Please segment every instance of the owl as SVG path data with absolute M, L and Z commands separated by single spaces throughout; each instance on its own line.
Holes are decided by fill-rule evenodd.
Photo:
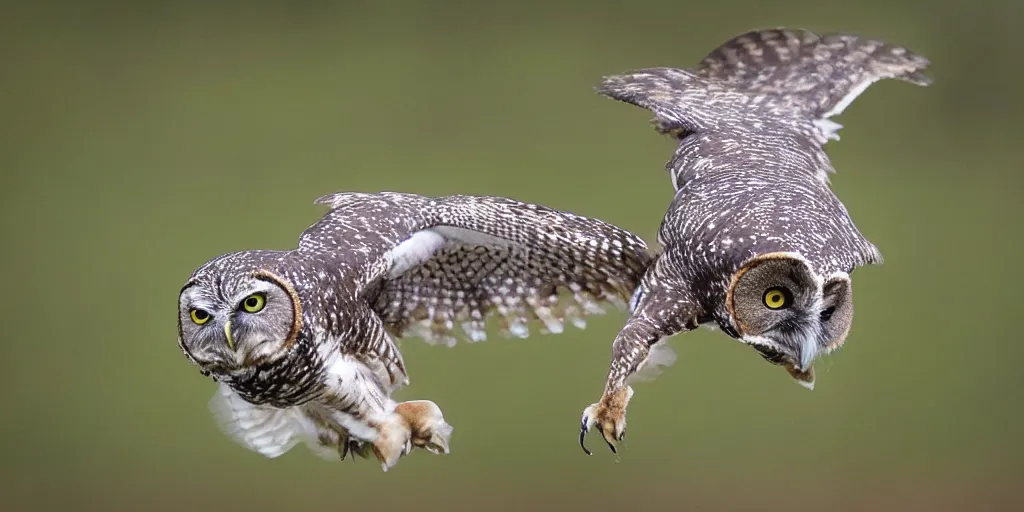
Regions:
M 385 472 L 416 447 L 435 454 L 448 453 L 452 429 L 435 403 L 424 399 L 397 403 L 390 396 L 410 380 L 396 340 L 410 335 L 451 346 L 459 339 L 482 342 L 495 322 L 505 336 L 527 337 L 532 321 L 544 332 L 559 333 L 567 322 L 582 328 L 588 315 L 601 313 L 608 304 L 623 308 L 653 258 L 642 239 L 604 222 L 506 198 L 465 196 L 429 197 L 395 192 L 335 194 L 316 200 L 330 211 L 301 234 L 296 248 L 289 250 L 249 250 L 221 255 L 196 268 L 179 292 L 177 342 L 188 359 L 219 386 L 209 405 L 224 432 L 247 448 L 273 459 L 302 442 L 324 458 L 343 459 L 349 454 L 377 458 Z
M 678 146 L 666 166 L 676 191 L 657 234 L 663 250 L 643 276 L 628 305 L 629 317 L 613 342 L 612 357 L 602 398 L 583 411 L 578 443 L 589 454 L 583 439 L 596 427 L 614 453 L 626 430 L 626 407 L 633 393 L 629 382 L 665 361 L 667 337 L 703 326 L 715 328 L 755 349 L 766 360 L 785 369 L 798 383 L 813 389 L 815 359 L 842 346 L 853 320 L 851 273 L 860 266 L 883 262 L 879 250 L 862 235 L 829 185 L 829 174 L 835 172 L 823 147 L 829 140 L 838 140 L 840 125 L 832 120 L 874 81 L 890 77 L 926 87 L 932 81 L 921 73 L 930 61 L 905 48 L 850 34 L 817 35 L 804 30 L 766 29 L 739 35 L 712 51 L 694 69 L 651 68 L 605 77 L 597 92 L 602 95 L 653 111 L 656 131 L 677 138 Z

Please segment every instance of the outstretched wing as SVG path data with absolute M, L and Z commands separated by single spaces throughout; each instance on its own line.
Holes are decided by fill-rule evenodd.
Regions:
M 373 196 L 404 206 L 390 210 L 395 214 L 416 218 L 415 226 L 383 257 L 387 267 L 377 283 L 369 285 L 367 297 L 389 331 L 396 336 L 418 336 L 432 343 L 454 344 L 459 336 L 474 342 L 486 339 L 487 319 L 492 317 L 507 336 L 526 337 L 531 320 L 539 320 L 544 331 L 561 333 L 566 320 L 583 327 L 585 315 L 602 312 L 601 304 L 610 303 L 623 308 L 653 257 L 642 239 L 609 223 L 540 206 L 499 197 L 457 196 L 430 198 L 408 194 L 386 193 Z M 322 201 L 340 205 L 349 200 L 344 193 Z
M 801 29 L 774 28 L 751 31 L 728 40 L 703 58 L 695 72 L 700 76 L 723 81 L 732 85 L 736 90 L 791 98 L 805 112 L 814 119 L 822 119 L 839 114 L 872 83 L 882 79 L 897 79 L 921 86 L 928 86 L 932 80 L 921 72 L 930 65 L 929 60 L 903 47 L 851 34 L 833 33 L 820 35 Z
M 787 120 L 793 117 L 790 105 L 774 96 L 749 94 L 739 90 L 724 82 L 703 77 L 689 70 L 662 67 L 640 69 L 621 74 L 606 76 L 596 90 L 601 95 L 649 110 L 655 115 L 654 124 L 658 132 L 675 136 L 681 139 L 692 133 L 730 129 L 743 129 L 753 122 L 770 123 L 777 119 Z
M 768 133 L 783 128 L 820 141 L 838 140 L 839 125 L 828 118 L 840 113 L 871 84 L 881 79 L 894 78 L 921 86 L 928 86 L 932 81 L 921 72 L 931 64 L 928 59 L 905 48 L 851 34 L 828 34 L 821 36 L 805 30 L 779 28 L 752 31 L 730 39 L 711 52 L 694 69 L 651 68 L 605 77 L 598 90 L 600 94 L 648 109 L 655 113 L 657 130 L 683 138 L 691 133 L 723 129 Z

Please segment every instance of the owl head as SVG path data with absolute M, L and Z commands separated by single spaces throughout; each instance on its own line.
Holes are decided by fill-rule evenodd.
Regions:
M 189 359 L 201 367 L 204 373 L 224 374 L 256 364 L 265 363 L 284 357 L 295 342 L 301 327 L 300 303 L 295 290 L 286 280 L 256 265 L 246 264 L 247 259 L 229 255 L 202 266 L 186 283 L 179 293 L 178 339 L 179 345 Z
M 842 345 L 849 331 L 853 316 L 852 289 L 848 274 L 842 272 L 826 276 L 819 275 L 805 258 L 795 253 L 770 253 L 753 257 L 742 265 L 732 276 L 726 294 L 726 308 L 729 324 L 741 340 L 755 348 L 764 358 L 775 364 L 784 366 L 797 381 L 809 388 L 813 388 L 814 380 L 812 365 L 818 354 L 830 352 Z

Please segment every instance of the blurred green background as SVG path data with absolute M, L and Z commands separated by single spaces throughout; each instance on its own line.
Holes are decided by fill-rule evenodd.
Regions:
M 1022 189 L 1021 2 L 862 1 L 720 2 L 403 2 L 336 2 L 7 3 L 0 10 L 0 180 L 4 280 L 0 502 L 4 510 L 475 510 L 691 509 L 696 510 L 1006 510 L 1024 506 L 1016 487 L 1024 476 L 1021 310 Z M 402 345 L 413 383 L 397 397 L 435 399 L 456 429 L 449 457 L 416 452 L 386 475 L 372 462 L 327 463 L 300 447 L 274 461 L 244 450 L 218 432 L 206 407 L 215 386 L 187 363 L 175 343 L 176 292 L 193 268 L 215 255 L 241 248 L 292 248 L 298 233 L 324 212 L 311 201 L 329 192 L 397 190 L 433 195 L 458 193 L 502 195 L 607 219 L 652 242 L 672 192 L 664 165 L 674 146 L 651 129 L 645 111 L 598 97 L 591 90 L 602 75 L 645 66 L 690 66 L 720 42 L 751 28 L 783 25 L 855 32 L 908 46 L 932 59 L 934 86 L 924 89 L 893 81 L 875 84 L 841 117 L 843 141 L 827 146 L 837 170 L 833 185 L 866 235 L 883 250 L 886 263 L 856 272 L 857 321 L 843 351 L 819 363 L 817 390 L 808 393 L 747 348 L 719 333 L 700 331 L 673 339 L 680 360 L 654 382 L 639 384 L 630 409 L 630 433 L 618 462 L 594 437 L 595 457 L 584 457 L 576 443 L 580 411 L 599 396 L 621 311 L 593 320 L 586 331 L 444 348 L 409 339 Z

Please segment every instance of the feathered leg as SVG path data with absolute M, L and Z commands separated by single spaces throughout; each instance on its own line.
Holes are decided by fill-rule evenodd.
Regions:
M 370 450 L 380 462 L 385 471 L 394 466 L 401 457 L 408 454 L 416 446 L 436 454 L 448 453 L 452 427 L 446 423 L 438 406 L 431 401 L 411 401 L 397 404 L 379 384 L 374 372 L 357 359 L 345 356 L 341 356 L 329 366 L 327 384 L 323 398 L 316 404 L 324 409 L 336 425 L 348 434 L 347 446 L 339 447 L 339 453 L 344 454 L 353 451 L 360 455 L 367 455 Z
M 674 357 L 669 349 L 658 343 L 672 335 L 697 327 L 688 303 L 663 295 L 665 288 L 653 282 L 642 284 L 631 302 L 631 316 L 614 341 L 612 350 L 613 355 L 601 400 L 587 407 L 582 414 L 579 442 L 585 453 L 592 454 L 584 445 L 586 435 L 592 428 L 597 428 L 613 453 L 617 453 L 616 444 L 624 438 L 626 431 L 626 410 L 634 390 L 627 384 L 641 371 L 645 371 L 652 367 L 670 364 Z M 651 357 L 659 347 L 664 347 L 667 358 Z

